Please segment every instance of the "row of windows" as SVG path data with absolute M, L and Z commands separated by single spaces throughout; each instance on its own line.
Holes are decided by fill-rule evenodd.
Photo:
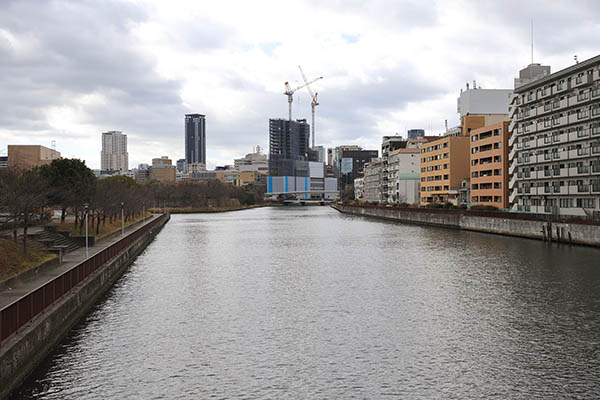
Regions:
M 474 142 L 479 140 L 483 140 L 489 138 L 493 136 L 500 136 L 501 132 L 501 130 L 499 129 L 495 129 L 492 131 L 483 132 L 479 134 L 475 134 L 471 136 L 471 141 Z
M 494 202 L 498 203 L 502 202 L 502 196 L 472 196 L 472 202 L 477 202 L 481 203 L 490 202 Z
M 437 150 L 441 150 L 443 148 L 448 148 L 449 144 L 448 142 L 444 142 L 433 146 L 429 146 L 421 149 L 421 153 L 429 152 Z
M 501 189 L 502 187 L 502 183 L 500 182 L 495 182 L 491 183 L 483 183 L 479 184 L 475 183 L 470 187 L 474 190 L 480 190 L 497 189 Z
M 502 174 L 502 170 L 500 169 L 495 169 L 493 170 L 489 169 L 491 170 L 476 171 L 472 172 L 471 176 L 474 178 L 481 177 L 497 176 L 501 176 Z

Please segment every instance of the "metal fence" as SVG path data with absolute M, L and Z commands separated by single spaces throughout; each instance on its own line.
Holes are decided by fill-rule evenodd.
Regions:
M 63 273 L 0 310 L 0 344 L 7 338 L 50 306 L 100 267 L 120 254 L 138 239 L 168 218 L 168 214 L 164 214 L 126 236 L 122 239 Z

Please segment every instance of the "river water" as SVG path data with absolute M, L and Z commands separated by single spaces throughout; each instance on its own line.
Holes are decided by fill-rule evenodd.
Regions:
M 260 208 L 220 214 L 175 215 L 153 242 L 98 305 L 73 330 L 24 385 L 14 398 L 66 399 L 253 398 L 452 398 L 598 398 L 600 394 L 600 250 L 589 248 L 548 245 L 538 241 L 401 224 L 344 215 L 327 207 Z

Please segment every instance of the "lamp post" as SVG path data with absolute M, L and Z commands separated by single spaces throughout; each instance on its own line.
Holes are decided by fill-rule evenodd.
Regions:
M 143 202 L 143 214 L 142 212 L 143 225 L 145 222 L 145 215 L 146 217 L 145 208 L 145 202 Z
M 89 254 L 88 237 L 88 223 L 89 205 L 87 204 L 84 205 L 85 213 L 85 230 L 86 232 L 85 237 L 86 255 L 86 259 L 89 258 Z
M 124 236 L 124 204 L 125 203 L 121 202 L 121 212 L 122 228 L 122 236 Z

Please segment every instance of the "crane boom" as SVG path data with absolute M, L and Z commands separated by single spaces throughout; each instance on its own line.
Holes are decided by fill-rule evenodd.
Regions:
M 315 125 L 315 107 L 319 105 L 317 98 L 318 93 L 314 93 L 310 86 L 310 84 L 314 82 L 319 79 L 322 79 L 322 77 L 316 79 L 310 82 L 309 83 L 307 79 L 300 65 L 299 64 L 299 68 L 307 89 L 311 97 L 312 124 L 312 147 L 314 151 L 315 145 L 316 128 Z
M 301 89 L 315 82 L 320 79 L 323 79 L 323 77 L 319 77 L 314 79 L 309 82 L 305 82 L 305 84 L 299 86 L 294 89 L 292 89 L 288 82 L 285 82 L 285 90 L 284 94 L 288 96 L 289 115 L 289 119 L 291 122 L 292 118 L 292 110 L 293 94 L 300 89 Z

